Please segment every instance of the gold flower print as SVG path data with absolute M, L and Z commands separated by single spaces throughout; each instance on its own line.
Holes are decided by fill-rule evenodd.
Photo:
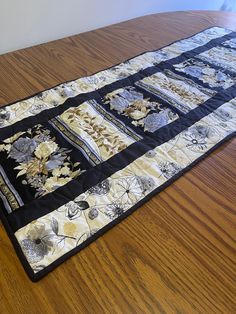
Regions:
M 0 150 L 6 152 L 8 157 L 14 160 L 18 164 L 14 168 L 17 172 L 17 178 L 22 176 L 22 184 L 27 185 L 36 190 L 35 197 L 42 196 L 53 191 L 59 187 L 62 186 L 78 176 L 81 172 L 79 162 L 72 163 L 68 154 L 70 151 L 64 148 L 60 148 L 56 142 L 54 137 L 51 136 L 50 131 L 46 129 L 41 125 L 37 125 L 25 132 L 21 132 L 6 140 L 0 146 Z
M 104 103 L 110 105 L 110 109 L 112 109 L 123 115 L 128 117 L 134 121 L 130 122 L 135 126 L 141 126 L 145 131 L 152 132 L 156 131 L 163 126 L 177 119 L 178 115 L 169 108 L 164 107 L 163 105 L 155 101 L 152 101 L 148 98 L 144 99 L 144 95 L 141 93 L 136 91 L 135 88 L 130 86 L 130 87 L 121 88 L 107 94 L 104 99 Z

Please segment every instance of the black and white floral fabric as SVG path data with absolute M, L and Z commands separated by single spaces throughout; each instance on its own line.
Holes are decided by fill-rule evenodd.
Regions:
M 213 27 L 191 37 L 172 44 L 157 51 L 145 53 L 114 67 L 84 78 L 63 84 L 32 97 L 4 107 L 0 108 L 0 187 L 1 217 L 17 249 L 18 254 L 27 272 L 32 280 L 38 280 L 52 269 L 125 217 L 146 200 L 182 174 L 206 154 L 231 136 L 235 135 L 236 123 L 236 56 L 235 43 L 236 33 L 219 27 Z

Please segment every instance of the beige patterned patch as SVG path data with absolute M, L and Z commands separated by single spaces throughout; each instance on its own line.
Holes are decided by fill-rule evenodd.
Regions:
M 115 173 L 105 180 L 85 192 L 66 204 L 46 215 L 41 217 L 18 230 L 15 235 L 28 261 L 35 273 L 43 269 L 68 252 L 75 248 L 118 217 L 134 206 L 155 189 L 162 186 L 166 182 L 208 151 L 236 129 L 236 98 L 230 102 L 226 103 L 210 114 L 179 134 L 174 138 L 150 151 L 138 158 L 123 169 Z

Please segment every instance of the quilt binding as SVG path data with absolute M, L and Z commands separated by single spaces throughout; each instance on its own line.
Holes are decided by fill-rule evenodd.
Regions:
M 83 249 L 100 237 L 105 233 L 118 224 L 130 215 L 137 209 L 144 204 L 154 196 L 163 190 L 191 169 L 201 161 L 208 157 L 211 153 L 219 148 L 223 144 L 235 137 L 236 131 L 228 135 L 202 155 L 186 167 L 177 173 L 160 186 L 156 188 L 151 192 L 139 201 L 133 206 L 125 212 L 115 219 L 99 230 L 78 246 L 63 255 L 42 270 L 36 273 L 33 271 L 25 256 L 7 219 L 2 210 L 0 210 L 0 218 L 2 221 L 7 234 L 10 239 L 20 261 L 26 273 L 33 282 L 37 282 L 48 274 L 65 261 L 76 254 Z M 104 68 L 96 72 L 92 73 L 88 76 L 94 75 L 105 70 L 108 70 L 119 65 L 139 56 L 141 56 L 149 52 L 154 52 L 167 47 L 180 41 L 188 39 L 194 36 L 214 27 L 224 28 L 226 30 L 231 30 L 219 25 L 213 25 L 203 29 L 189 36 L 181 38 L 166 45 L 162 46 L 157 49 L 144 51 L 139 54 L 133 56 L 123 61 L 113 65 L 107 68 Z M 69 83 L 73 81 L 84 77 L 76 77 L 75 79 L 64 81 L 57 84 L 51 87 L 37 92 L 31 95 L 26 97 L 9 103 L 0 107 L 1 109 L 9 106 L 18 102 L 26 100 L 31 98 L 41 93 L 52 89 L 65 83 Z

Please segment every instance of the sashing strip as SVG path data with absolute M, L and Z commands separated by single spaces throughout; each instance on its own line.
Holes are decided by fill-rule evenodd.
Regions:
M 145 53 L 114 67 L 85 78 L 62 84 L 33 97 L 4 107 L 0 113 L 1 140 L 0 147 L 0 196 L 2 207 L 0 212 L 1 218 L 27 273 L 33 281 L 38 280 L 65 260 L 80 250 L 132 212 L 156 193 L 162 190 L 226 140 L 235 135 L 236 123 L 235 54 L 234 45 L 236 33 L 217 27 L 213 27 L 191 37 L 172 44 L 157 51 Z M 218 56 L 217 62 L 215 56 L 216 52 Z

